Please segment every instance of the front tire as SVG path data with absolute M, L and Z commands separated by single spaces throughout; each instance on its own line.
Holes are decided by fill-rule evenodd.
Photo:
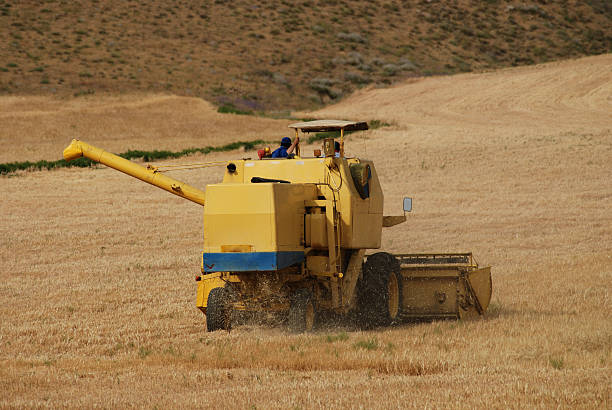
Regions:
M 218 287 L 211 290 L 208 297 L 206 316 L 207 331 L 211 332 L 222 329 L 227 331 L 230 327 L 230 316 L 231 312 L 230 293 L 228 289 L 222 287 Z
M 386 326 L 398 323 L 401 315 L 402 291 L 402 286 L 399 261 L 390 254 L 382 252 L 369 256 L 363 267 L 363 276 L 360 284 L 358 296 L 359 317 L 362 326 L 369 328 L 379 326 Z

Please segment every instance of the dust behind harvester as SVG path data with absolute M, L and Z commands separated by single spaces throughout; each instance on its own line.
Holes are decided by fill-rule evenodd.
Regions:
M 298 153 L 292 158 L 239 159 L 227 162 L 222 183 L 207 185 L 205 192 L 169 177 L 150 165 L 146 168 L 77 140 L 73 140 L 63 153 L 67 160 L 84 156 L 204 206 L 204 242 L 201 271 L 197 278 L 197 306 L 206 316 L 208 330 L 228 329 L 237 311 L 274 312 L 285 318 L 290 328 L 296 331 L 310 331 L 323 312 L 355 316 L 365 326 L 388 325 L 410 319 L 459 318 L 482 315 L 488 307 L 491 295 L 490 267 L 479 268 L 470 253 L 394 254 L 379 252 L 366 255 L 367 250 L 380 248 L 382 230 L 406 221 L 405 212 L 411 211 L 411 199 L 404 199 L 404 216 L 383 216 L 383 195 L 374 163 L 364 159 L 344 157 L 344 131 L 368 130 L 367 123 L 323 120 L 291 124 L 295 132 L 340 131 L 340 153 L 334 153 L 334 140 L 324 140 L 324 156 L 302 157 Z

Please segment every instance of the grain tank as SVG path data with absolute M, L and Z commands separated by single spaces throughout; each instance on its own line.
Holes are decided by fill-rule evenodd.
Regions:
M 290 328 L 297 331 L 312 330 L 322 312 L 355 316 L 365 326 L 386 325 L 412 319 L 459 318 L 483 314 L 488 306 L 491 294 L 490 267 L 480 268 L 469 253 L 393 254 L 383 252 L 365 253 L 380 248 L 382 230 L 406 221 L 405 212 L 411 211 L 411 198 L 404 199 L 404 215 L 383 216 L 383 194 L 374 163 L 365 159 L 344 157 L 344 132 L 368 129 L 366 122 L 319 120 L 289 125 L 296 132 L 340 131 L 340 153 L 334 153 L 334 139 L 325 139 L 323 153 L 310 157 L 243 159 L 226 161 L 222 183 L 207 185 L 204 191 L 168 177 L 152 166 L 146 168 L 75 139 L 63 153 L 67 160 L 83 156 L 111 167 L 203 206 L 204 236 L 200 273 L 197 277 L 196 306 L 205 314 L 208 330 L 229 329 L 234 312 L 241 311 L 272 311 L 285 318 Z

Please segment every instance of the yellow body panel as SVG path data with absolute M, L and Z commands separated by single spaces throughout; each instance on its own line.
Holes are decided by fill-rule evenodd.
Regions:
M 197 288 L 196 307 L 202 310 L 206 315 L 206 309 L 209 295 L 211 290 L 218 287 L 222 287 L 225 285 L 225 281 L 222 280 L 219 274 L 210 274 L 204 279 L 197 282 Z
M 255 184 L 220 184 L 208 185 L 206 193 L 206 206 L 204 212 L 204 252 L 257 252 L 304 251 L 304 201 L 316 199 L 317 187 L 313 184 L 253 183 Z
M 380 247 L 383 215 L 383 195 L 375 168 L 371 162 L 357 159 L 335 158 L 300 158 L 296 159 L 240 160 L 232 161 L 236 166 L 236 172 L 225 171 L 223 185 L 243 184 L 248 185 L 252 177 L 258 177 L 290 181 L 290 185 L 301 184 L 314 184 L 317 188 L 317 194 L 313 199 L 324 199 L 333 201 L 340 218 L 340 239 L 343 249 L 372 249 Z M 369 179 L 369 197 L 363 200 L 357 192 L 349 169 L 350 165 L 359 163 L 370 165 L 371 175 Z M 314 234 L 320 234 L 322 230 L 315 228 Z M 321 245 L 324 239 L 317 242 Z
M 489 305 L 492 293 L 491 268 L 489 267 L 482 268 L 472 271 L 468 274 L 468 282 L 471 289 L 476 297 L 477 307 L 480 313 L 484 313 L 487 309 Z
M 305 246 L 320 249 L 325 249 L 328 247 L 326 215 L 321 213 L 312 213 L 305 216 Z

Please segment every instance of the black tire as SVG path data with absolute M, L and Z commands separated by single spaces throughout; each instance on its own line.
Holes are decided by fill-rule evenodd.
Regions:
M 208 297 L 206 317 L 207 330 L 210 332 L 222 329 L 224 330 L 228 330 L 230 326 L 231 305 L 230 304 L 230 293 L 227 288 L 219 287 L 211 290 Z
M 311 291 L 307 289 L 298 289 L 292 294 L 290 302 L 290 307 L 288 315 L 288 326 L 290 331 L 298 333 L 309 332 L 313 330 L 316 324 L 317 315 L 314 297 Z
M 400 270 L 400 265 L 396 258 L 387 253 L 381 252 L 369 256 L 363 266 L 363 277 L 359 284 L 358 295 L 358 320 L 363 327 L 370 328 L 380 326 L 386 326 L 398 323 L 401 315 L 402 291 L 402 286 Z

